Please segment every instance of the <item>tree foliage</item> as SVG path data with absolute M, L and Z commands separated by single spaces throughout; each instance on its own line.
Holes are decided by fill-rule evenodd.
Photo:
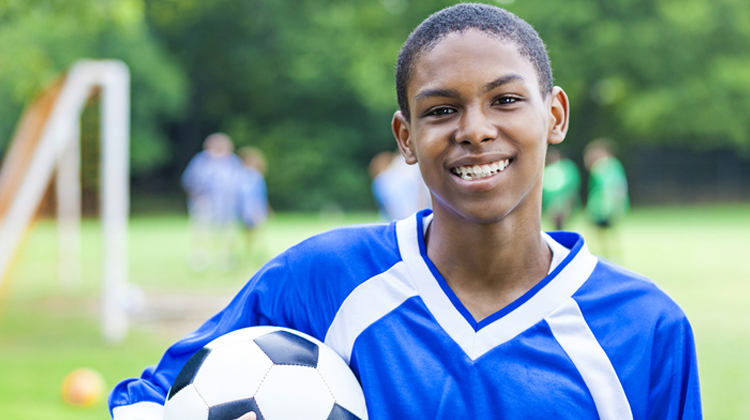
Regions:
M 516 11 L 534 24 L 547 42 L 558 81 L 572 95 L 574 134 L 588 139 L 601 135 L 609 135 L 625 143 L 667 144 L 696 148 L 733 148 L 750 152 L 750 125 L 744 116 L 750 111 L 750 28 L 750 3 L 742 0 L 616 0 L 577 0 L 565 3 L 533 1 L 517 2 Z
M 0 49 L 3 53 L 0 65 L 0 149 L 4 148 L 24 107 L 41 90 L 80 58 L 114 58 L 122 60 L 129 66 L 131 73 L 132 106 L 131 151 L 133 168 L 135 172 L 149 170 L 164 164 L 171 159 L 163 126 L 164 120 L 178 115 L 182 106 L 186 81 L 183 71 L 169 59 L 170 54 L 149 34 L 144 15 L 143 3 L 138 0 L 0 0 Z
M 261 147 L 269 161 L 267 178 L 271 203 L 278 208 L 313 210 L 332 203 L 347 208 L 371 207 L 367 162 L 377 152 L 395 148 L 389 122 L 396 107 L 393 74 L 397 52 L 411 30 L 429 14 L 455 2 L 446 0 L 66 0 L 0 0 L 0 46 L 5 53 L 0 65 L 0 133 L 5 139 L 23 101 L 78 57 L 119 57 L 128 63 L 133 73 L 133 161 L 135 177 L 159 175 L 177 187 L 177 177 L 208 134 L 217 130 L 229 133 L 238 144 Z M 565 88 L 571 98 L 572 126 L 565 147 L 576 156 L 593 137 L 610 136 L 626 147 L 649 144 L 705 149 L 729 148 L 750 153 L 750 40 L 750 3 L 745 0 L 568 0 L 560 3 L 541 0 L 494 0 L 534 25 L 548 46 L 557 83 Z

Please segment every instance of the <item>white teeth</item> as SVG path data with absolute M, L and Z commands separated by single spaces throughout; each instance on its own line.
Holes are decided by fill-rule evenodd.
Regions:
M 482 165 L 464 166 L 453 168 L 452 172 L 465 180 L 479 179 L 488 177 L 503 171 L 510 163 L 510 159 L 506 159 L 500 161 Z

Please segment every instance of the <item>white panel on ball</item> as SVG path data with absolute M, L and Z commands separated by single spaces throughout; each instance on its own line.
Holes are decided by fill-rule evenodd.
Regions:
M 206 420 L 208 417 L 208 407 L 196 390 L 192 385 L 188 385 L 172 398 L 171 403 L 165 405 L 164 414 L 164 419 L 197 420 Z
M 288 419 L 301 420 L 319 420 L 327 418 L 334 404 L 334 399 L 325 383 L 316 369 L 291 365 L 275 365 L 268 374 L 257 393 L 255 398 L 266 420 L 284 420 Z
M 361 387 L 359 383 L 344 360 L 334 351 L 329 347 L 322 345 L 320 349 L 317 369 L 329 387 L 335 399 L 337 404 L 364 420 L 368 419 L 367 414 L 365 401 L 362 392 Z
M 229 344 L 213 350 L 203 363 L 194 380 L 193 384 L 209 406 L 217 405 L 246 398 L 255 394 L 264 378 L 273 365 L 272 361 L 258 348 L 252 340 L 246 340 L 242 342 Z M 234 363 L 226 363 L 227 359 Z

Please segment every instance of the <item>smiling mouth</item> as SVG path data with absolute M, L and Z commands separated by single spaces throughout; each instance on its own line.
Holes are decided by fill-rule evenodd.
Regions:
M 486 164 L 469 166 L 460 166 L 451 169 L 451 172 L 464 180 L 475 180 L 489 177 L 499 173 L 506 169 L 509 165 L 512 159 L 505 159 L 499 161 Z

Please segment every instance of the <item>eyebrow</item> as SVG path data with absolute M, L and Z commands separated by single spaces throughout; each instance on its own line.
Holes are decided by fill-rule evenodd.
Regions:
M 486 93 L 501 86 L 512 83 L 523 83 L 527 80 L 523 76 L 516 74 L 509 74 L 496 79 L 484 85 L 482 92 Z M 415 102 L 432 97 L 440 97 L 455 98 L 459 96 L 459 92 L 452 89 L 426 89 L 415 95 L 414 100 Z
M 458 91 L 450 89 L 427 89 L 419 92 L 414 98 L 415 102 L 428 98 L 435 97 L 442 97 L 455 98 L 459 96 Z
M 510 74 L 496 79 L 493 81 L 488 83 L 484 86 L 483 91 L 485 93 L 492 91 L 492 90 L 507 84 L 514 83 L 518 83 L 522 84 L 527 80 L 523 76 L 516 74 Z

